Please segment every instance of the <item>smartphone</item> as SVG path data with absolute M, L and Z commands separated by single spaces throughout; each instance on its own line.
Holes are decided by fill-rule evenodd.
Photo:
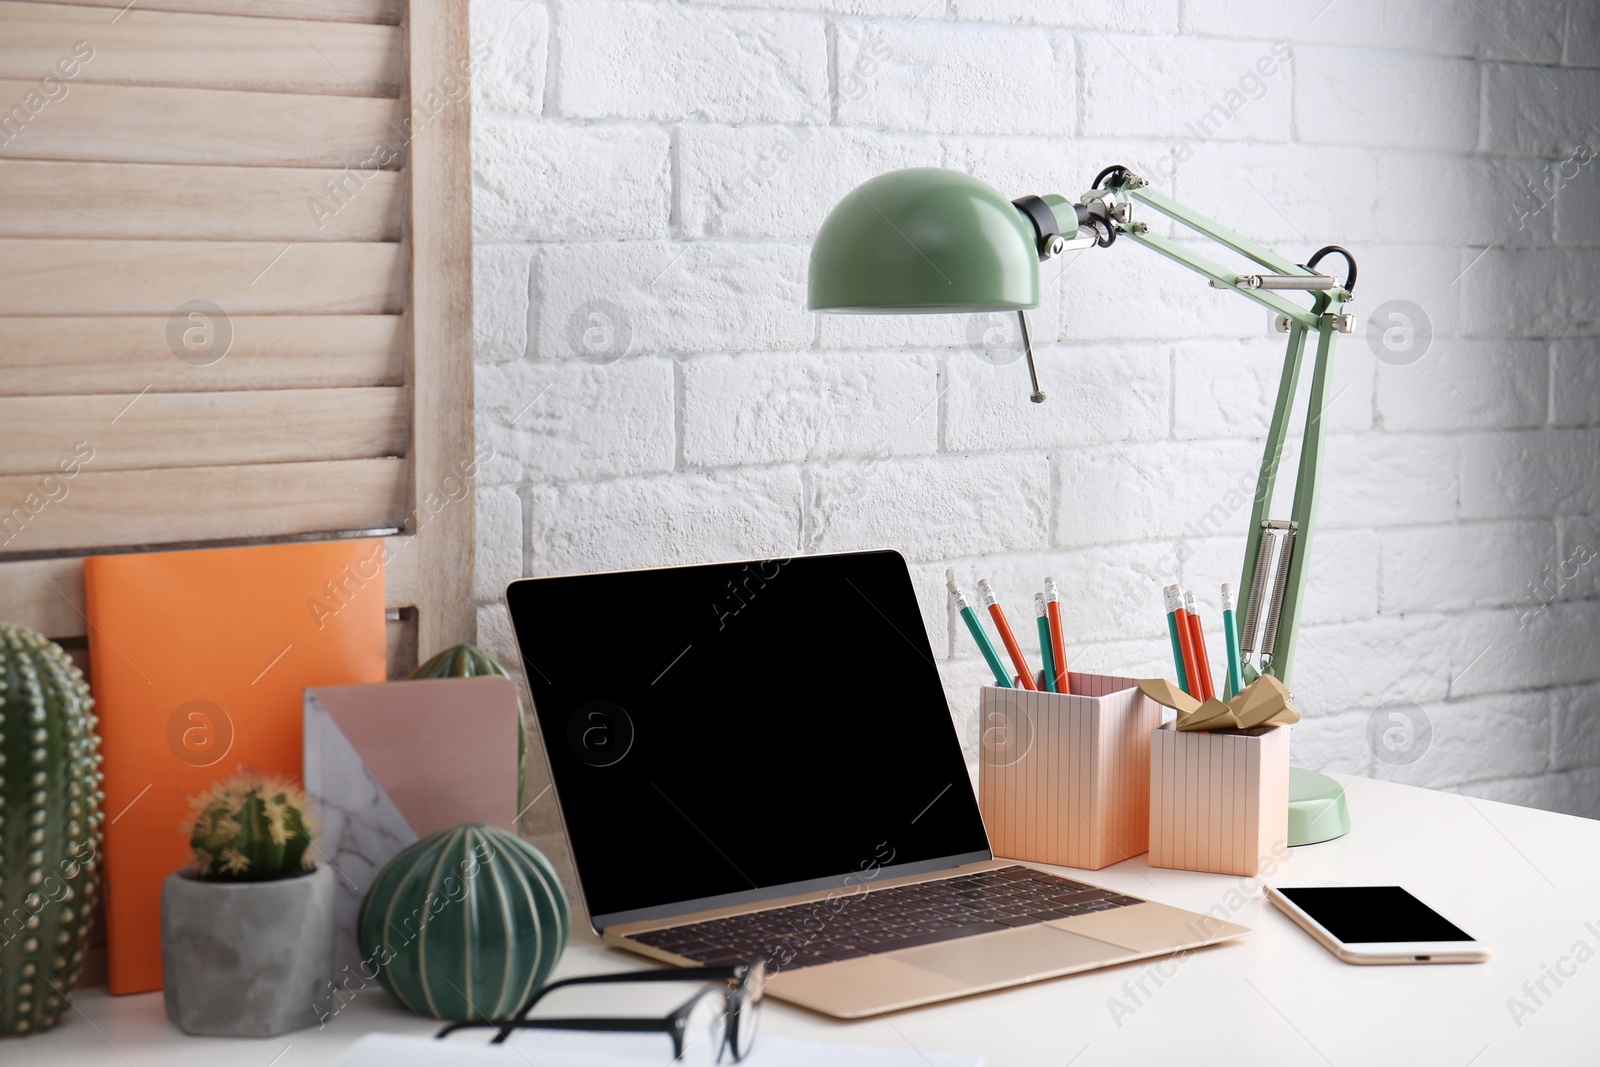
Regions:
M 1265 887 L 1270 900 L 1339 959 L 1351 964 L 1411 964 L 1484 962 L 1490 958 L 1490 950 L 1399 885 L 1316 885 Z

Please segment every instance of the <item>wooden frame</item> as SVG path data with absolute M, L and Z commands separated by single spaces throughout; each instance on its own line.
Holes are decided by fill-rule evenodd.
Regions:
M 0 538 L 0 616 L 81 650 L 86 632 L 80 558 L 95 553 L 340 536 L 389 529 L 390 674 L 406 673 L 422 654 L 475 637 L 472 573 L 475 536 L 471 281 L 470 72 L 468 0 L 326 0 L 150 0 L 130 12 L 121 0 L 0 0 L 0 89 L 27 90 L 68 40 L 98 40 L 101 50 L 20 136 L 0 137 L 0 182 L 18 194 L 0 213 L 0 518 L 48 473 L 83 412 L 112 413 L 151 392 L 137 416 L 115 416 L 101 463 L 86 465 L 57 500 L 50 538 Z M 166 351 L 168 316 L 177 298 L 222 292 L 239 342 L 228 363 L 202 381 Z M 303 210 L 307 182 L 341 176 L 372 153 L 376 137 L 398 150 L 366 174 L 363 194 L 323 224 Z M 284 245 L 298 250 L 294 271 L 260 272 L 257 265 Z M 347 79 L 328 57 L 284 59 L 303 39 L 308 54 L 333 53 L 353 74 Z M 204 466 L 184 461 L 209 441 Z M 203 58 L 192 64 L 171 59 L 187 48 Z
M 408 83 L 414 98 L 418 87 L 440 87 L 451 76 L 462 80 L 462 96 L 436 116 L 412 145 L 410 172 L 412 262 L 411 293 L 413 425 L 428 427 L 425 442 L 413 437 L 412 498 L 419 507 L 470 470 L 464 506 L 448 507 L 414 531 L 418 560 L 409 577 L 413 601 L 418 607 L 417 643 L 425 655 L 456 642 L 475 638 L 477 611 L 471 597 L 475 543 L 475 503 L 472 492 L 476 473 L 473 410 L 473 355 L 470 109 L 468 0 L 428 0 L 410 5 L 406 38 Z

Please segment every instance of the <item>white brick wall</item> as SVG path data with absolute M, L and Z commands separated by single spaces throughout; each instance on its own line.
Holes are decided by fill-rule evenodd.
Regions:
M 1128 244 L 1067 257 L 1046 267 L 1044 306 L 1032 317 L 1048 403 L 1029 404 L 1023 363 L 980 358 L 966 317 L 816 317 L 803 310 L 808 240 L 838 196 L 869 176 L 902 166 L 941 165 L 969 171 L 1008 193 L 1081 192 L 1101 165 L 1127 161 L 1184 202 L 1298 258 L 1324 243 L 1349 244 L 1360 257 L 1359 330 L 1337 352 L 1318 536 L 1294 686 L 1306 716 L 1295 737 L 1298 762 L 1600 816 L 1600 128 L 1600 17 L 1595 4 L 1546 0 L 1107 0 L 1094 4 L 1015 0 L 473 0 L 474 37 L 492 50 L 474 85 L 478 438 L 492 451 L 479 484 L 479 637 L 514 661 L 498 589 L 513 576 L 890 545 L 908 554 L 962 737 L 975 742 L 974 689 L 986 672 L 942 602 L 942 571 L 993 578 L 1016 619 L 1031 620 L 1031 591 L 1050 572 L 1066 584 L 1074 666 L 1137 674 L 1170 671 L 1158 589 L 1174 579 L 1195 586 L 1215 619 L 1217 584 L 1237 580 L 1246 512 L 1229 493 L 1250 485 L 1282 357 L 1263 312 Z M 1405 766 L 1386 761 L 1373 742 L 1394 713 L 1431 723 L 1432 747 Z M 1398 361 L 1381 342 L 1394 302 L 1433 338 Z

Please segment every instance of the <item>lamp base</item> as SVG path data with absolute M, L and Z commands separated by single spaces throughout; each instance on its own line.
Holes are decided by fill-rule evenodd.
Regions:
M 1319 843 L 1337 838 L 1349 832 L 1350 820 L 1343 788 L 1337 781 L 1321 773 L 1297 767 L 1290 767 L 1288 846 L 1299 846 Z

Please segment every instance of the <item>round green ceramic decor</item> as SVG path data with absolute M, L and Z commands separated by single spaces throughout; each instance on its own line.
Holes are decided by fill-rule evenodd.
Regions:
M 383 870 L 362 904 L 357 927 L 364 969 L 376 969 L 383 987 L 402 1005 L 415 1013 L 453 1020 L 503 1019 L 514 1015 L 544 985 L 564 949 L 570 925 L 569 903 L 550 863 L 537 849 L 504 830 L 470 823 L 434 834 L 404 849 Z

